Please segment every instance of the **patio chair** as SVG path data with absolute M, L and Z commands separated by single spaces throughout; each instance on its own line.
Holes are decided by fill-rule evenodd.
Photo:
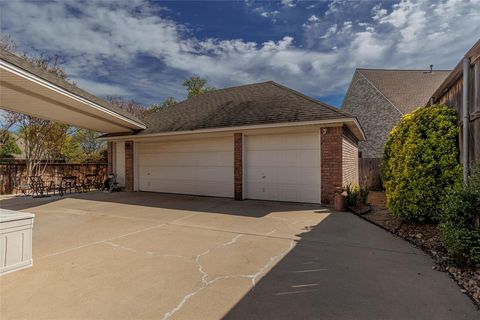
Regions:
M 44 197 L 49 196 L 48 193 L 48 187 L 44 182 L 40 176 L 30 176 L 31 185 L 30 183 L 31 193 L 32 197 Z
M 106 190 L 111 193 L 112 192 L 116 191 L 120 191 L 119 185 L 117 181 L 116 180 L 116 175 L 114 174 L 108 174 L 108 178 L 106 179 L 102 188 L 102 190 Z
M 82 187 L 86 193 L 87 192 L 91 190 L 89 189 L 96 188 L 97 184 L 97 174 L 93 173 L 91 174 L 85 174 L 84 180 L 82 186 Z
M 14 180 L 14 186 L 15 192 L 17 195 L 20 191 L 24 196 L 26 196 L 30 195 L 31 189 L 30 184 L 29 186 L 28 182 L 24 183 L 21 183 L 21 176 L 19 176 L 17 175 Z
M 61 182 L 61 187 L 64 195 L 68 189 L 70 195 L 72 193 L 72 189 L 75 192 L 81 193 L 82 192 L 81 187 L 77 182 L 77 176 L 63 176 Z

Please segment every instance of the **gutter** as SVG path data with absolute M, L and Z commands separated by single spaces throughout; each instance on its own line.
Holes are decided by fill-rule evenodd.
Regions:
M 346 118 L 342 119 L 333 119 L 325 120 L 307 121 L 297 122 L 275 123 L 271 124 L 249 125 L 230 127 L 213 128 L 192 130 L 163 132 L 146 134 L 110 136 L 102 136 L 96 139 L 103 141 L 119 141 L 128 140 L 132 141 L 158 137 L 176 136 L 194 134 L 224 132 L 232 132 L 244 130 L 266 129 L 271 128 L 280 128 L 311 125 L 324 125 L 340 123 L 353 123 L 358 130 L 357 139 L 360 135 L 360 140 L 365 140 L 366 138 L 365 134 L 358 121 L 356 118 Z

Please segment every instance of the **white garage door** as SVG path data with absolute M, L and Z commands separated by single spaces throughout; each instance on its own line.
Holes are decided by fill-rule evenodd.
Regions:
M 252 136 L 246 136 L 246 198 L 254 199 L 316 203 L 320 203 L 320 139 L 319 132 L 306 133 Z
M 143 143 L 138 143 L 138 178 L 139 190 L 146 191 L 227 197 L 233 197 L 233 137 L 224 137 L 211 139 L 169 142 Z

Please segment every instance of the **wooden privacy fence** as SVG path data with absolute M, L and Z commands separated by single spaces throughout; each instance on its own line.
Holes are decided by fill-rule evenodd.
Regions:
M 382 190 L 383 188 L 381 178 L 381 172 L 380 167 L 382 158 L 358 158 L 359 170 L 359 181 L 361 185 L 366 187 L 370 190 Z
M 70 175 L 76 176 L 81 181 L 83 180 L 86 174 L 96 173 L 103 182 L 106 178 L 107 164 L 102 163 L 84 164 L 56 163 L 47 164 L 45 171 L 41 178 L 45 181 L 55 181 L 56 185 L 60 183 L 62 177 Z M 29 183 L 26 171 L 26 167 L 25 163 L 0 163 L 0 195 L 9 194 L 19 192 L 19 187 Z

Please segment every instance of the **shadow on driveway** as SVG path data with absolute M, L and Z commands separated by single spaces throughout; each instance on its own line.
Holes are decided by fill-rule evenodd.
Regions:
M 316 226 L 303 234 L 295 247 L 226 315 L 225 319 L 336 319 L 341 320 L 354 319 L 358 320 L 387 319 L 436 319 L 480 319 L 480 313 L 468 297 L 462 294 L 459 288 L 445 273 L 432 270 L 432 259 L 406 242 L 348 213 L 333 213 Z
M 273 212 L 280 212 L 306 210 L 315 210 L 323 208 L 318 204 L 311 204 L 284 202 L 264 201 L 251 200 L 245 201 L 238 201 L 228 198 L 207 197 L 147 192 L 125 192 L 111 193 L 99 191 L 93 191 L 88 193 L 74 194 L 63 197 L 55 196 L 43 198 L 17 197 L 0 200 L 0 206 L 5 209 L 18 210 L 20 211 L 69 198 L 110 203 L 115 204 L 127 205 L 165 209 L 215 213 L 259 218 L 267 215 Z

